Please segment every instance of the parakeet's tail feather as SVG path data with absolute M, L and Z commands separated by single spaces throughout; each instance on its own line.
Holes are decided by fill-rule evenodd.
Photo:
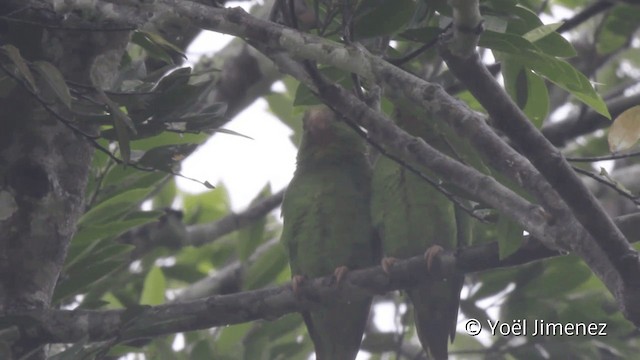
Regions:
M 417 326 L 416 328 L 418 336 L 423 348 L 428 355 L 430 359 L 440 360 L 444 360 L 448 359 L 448 344 L 449 336 L 446 325 L 434 319 L 432 315 L 428 315 L 423 311 L 414 308 L 414 319 L 417 324 L 421 322 L 422 326 Z
M 416 330 L 420 341 L 425 351 L 432 358 L 436 360 L 443 360 L 448 359 L 448 350 L 449 340 L 453 341 L 455 337 L 459 305 L 460 293 L 463 283 L 464 277 L 461 275 L 446 282 L 432 282 L 407 291 L 414 308 L 414 319 L 416 326 Z
M 451 287 L 452 304 L 449 310 L 450 328 L 449 334 L 451 342 L 453 342 L 455 338 L 460 304 L 460 294 L 462 290 L 464 283 L 464 279 L 465 279 L 463 274 L 460 274 L 450 281 L 455 285 Z
M 354 360 L 358 354 L 363 334 L 368 318 L 371 301 L 365 300 L 327 309 L 319 310 L 312 313 L 305 311 L 302 315 L 313 343 L 316 355 L 316 360 Z M 319 329 L 332 329 L 332 331 L 325 333 L 319 332 Z

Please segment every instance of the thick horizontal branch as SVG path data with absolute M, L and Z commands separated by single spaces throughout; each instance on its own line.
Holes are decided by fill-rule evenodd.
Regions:
M 287 314 L 316 308 L 328 303 L 353 301 L 374 295 L 415 286 L 428 277 L 424 256 L 417 256 L 412 258 L 395 262 L 388 274 L 379 266 L 349 272 L 338 286 L 332 277 L 308 279 L 303 283 L 299 297 L 294 294 L 290 285 L 220 296 L 213 296 L 193 301 L 133 309 L 97 311 L 91 310 L 42 310 L 26 312 L 9 317 L 0 318 L 1 324 L 10 324 L 19 328 L 22 340 L 30 340 L 40 343 L 72 343 L 88 338 L 90 342 L 116 339 L 120 342 L 181 332 L 242 323 L 261 319 L 272 320 Z M 461 270 L 468 273 L 518 265 L 558 255 L 558 253 L 547 249 L 535 239 L 529 239 L 519 251 L 501 261 L 498 256 L 497 244 L 493 243 L 461 249 L 456 253 L 443 253 L 442 258 L 459 264 Z M 621 228 L 628 230 L 630 237 L 639 233 L 640 214 L 633 214 L 620 219 Z

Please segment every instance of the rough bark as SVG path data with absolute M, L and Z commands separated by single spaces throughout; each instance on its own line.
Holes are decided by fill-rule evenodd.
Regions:
M 63 265 L 69 243 L 76 229 L 76 223 L 84 211 L 84 192 L 92 157 L 93 149 L 81 135 L 71 128 L 78 124 L 66 123 L 52 113 L 64 114 L 63 118 L 73 121 L 62 107 L 48 102 L 43 106 L 46 94 L 39 91 L 37 97 L 27 90 L 26 84 L 18 83 L 8 97 L 0 99 L 0 112 L 3 116 L 0 126 L 0 205 L 2 209 L 0 220 L 0 314 L 7 315 L 28 310 L 42 310 L 50 307 L 52 295 Z M 9 43 L 14 44 L 27 61 L 46 60 L 58 67 L 66 79 L 90 85 L 90 72 L 115 73 L 121 53 L 128 40 L 128 32 L 101 33 L 43 29 L 28 25 L 9 24 Z M 14 344 L 11 356 L 18 359 L 28 353 L 29 359 L 44 358 L 44 353 L 34 349 L 34 345 L 27 341 Z M 83 132 L 91 132 L 92 129 L 83 128 Z

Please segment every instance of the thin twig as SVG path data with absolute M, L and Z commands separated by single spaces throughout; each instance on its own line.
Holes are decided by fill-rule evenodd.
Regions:
M 625 154 L 614 154 L 601 156 L 591 157 L 565 157 L 566 161 L 577 162 L 595 162 L 600 161 L 615 160 L 628 158 L 638 156 L 640 155 L 640 151 L 636 151 L 638 152 L 633 152 Z
M 574 170 L 579 173 L 589 177 L 602 184 L 610 188 L 625 198 L 629 199 L 631 201 L 636 205 L 640 205 L 640 202 L 637 197 L 625 190 L 620 188 L 610 181 L 605 179 L 598 175 L 594 174 L 591 172 L 577 167 L 573 167 Z

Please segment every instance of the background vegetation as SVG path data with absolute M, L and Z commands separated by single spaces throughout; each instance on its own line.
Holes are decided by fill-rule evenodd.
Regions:
M 339 290 L 319 280 L 308 284 L 314 301 L 294 297 L 290 290 L 287 257 L 278 241 L 281 225 L 277 210 L 283 195 L 267 187 L 245 212 L 232 213 L 225 188 L 197 179 L 209 191 L 193 196 L 175 188 L 181 160 L 224 125 L 257 98 L 264 97 L 275 115 L 294 130 L 293 143 L 299 144 L 303 106 L 324 102 L 363 129 L 376 148 L 439 174 L 435 181 L 454 185 L 453 198 L 472 197 L 476 219 L 474 246 L 456 253 L 455 266 L 468 273 L 459 318 L 485 320 L 607 323 L 607 336 L 489 336 L 486 330 L 477 338 L 459 332 L 450 354 L 464 359 L 631 358 L 639 351 L 636 327 L 640 322 L 640 262 L 631 244 L 638 236 L 637 192 L 640 167 L 635 156 L 601 157 L 634 145 L 638 138 L 638 105 L 640 7 L 632 2 L 565 0 L 416 1 L 412 0 L 314 1 L 265 1 L 248 14 L 215 1 L 81 1 L 7 0 L 0 4 L 0 324 L 0 358 L 25 359 L 145 358 L 150 359 L 308 359 L 313 349 L 298 312 L 341 295 L 353 300 L 365 293 L 377 293 L 371 319 L 394 318 L 390 327 L 371 320 L 362 347 L 364 359 L 423 359 L 403 296 L 396 290 L 415 285 L 423 265 L 420 257 L 400 262 L 391 279 L 378 268 L 351 273 Z M 431 115 L 452 143 L 462 144 L 462 162 L 447 158 L 439 163 L 425 143 L 415 143 L 388 120 L 398 104 Z M 190 68 L 182 66 L 184 50 L 203 28 L 238 37 L 224 49 Z M 270 90 L 275 81 L 284 83 L 284 92 Z M 623 111 L 608 139 L 606 129 Z

